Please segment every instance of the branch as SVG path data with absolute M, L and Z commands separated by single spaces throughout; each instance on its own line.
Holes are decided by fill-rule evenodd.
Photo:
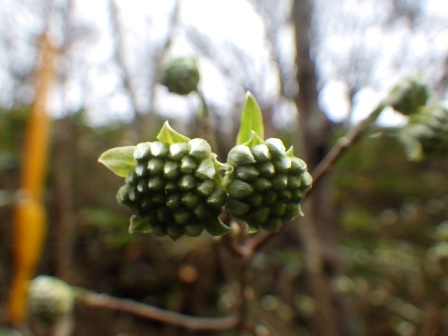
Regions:
M 77 301 L 87 306 L 97 308 L 101 308 L 124 312 L 152 320 L 192 330 L 228 330 L 236 327 L 239 323 L 239 319 L 237 315 L 233 315 L 226 317 L 211 318 L 205 317 L 196 317 L 178 313 L 137 302 L 132 300 L 116 298 L 106 294 L 100 294 L 92 292 L 82 288 L 74 288 L 76 295 Z
M 348 148 L 352 146 L 359 141 L 362 136 L 368 129 L 371 124 L 376 121 L 376 120 L 386 106 L 386 104 L 382 102 L 362 121 L 356 126 L 352 129 L 346 135 L 339 138 L 335 145 L 314 170 L 312 173 L 313 181 L 313 187 L 310 191 L 314 189 L 324 176 L 328 173 L 330 169 L 333 165 L 345 152 Z

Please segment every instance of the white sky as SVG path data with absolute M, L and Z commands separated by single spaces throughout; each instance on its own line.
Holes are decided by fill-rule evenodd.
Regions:
M 426 0 L 423 9 L 430 19 L 438 22 L 442 28 L 429 35 L 423 30 L 412 33 L 406 29 L 404 21 L 396 21 L 395 25 L 404 29 L 396 29 L 386 33 L 381 26 L 375 24 L 375 20 L 385 20 L 388 11 L 372 0 L 335 0 L 330 4 L 325 0 L 316 0 L 316 8 L 326 21 L 318 29 L 326 37 L 320 44 L 318 58 L 322 88 L 320 100 L 323 109 L 335 121 L 342 121 L 347 117 L 349 107 L 345 74 L 340 62 L 347 62 L 347 51 L 351 48 L 352 38 L 358 36 L 367 42 L 359 48 L 363 53 L 367 50 L 381 54 L 371 73 L 371 83 L 363 88 L 355 97 L 353 118 L 355 122 L 365 117 L 400 77 L 422 71 L 432 78 L 439 77 L 442 69 L 431 57 L 439 59 L 448 55 L 448 0 Z M 116 119 L 129 118 L 129 100 L 123 91 L 117 90 L 119 84 L 117 70 L 110 61 L 112 46 L 106 0 L 76 0 L 77 25 L 93 28 L 95 32 L 77 46 L 76 55 L 72 55 L 73 67 L 84 67 L 88 73 L 71 73 L 71 79 L 67 84 L 67 102 L 73 111 L 84 97 L 87 107 L 92 110 L 92 119 L 98 122 L 106 118 Z M 250 76 L 261 85 L 259 100 L 269 101 L 276 98 L 278 87 L 277 75 L 272 65 L 266 43 L 263 22 L 247 1 L 235 0 L 182 0 L 180 26 L 193 27 L 210 37 L 218 56 L 228 58 L 229 65 L 234 61 L 227 48 L 229 42 L 246 51 L 250 57 Z M 139 90 L 139 103 L 143 106 L 148 103 L 145 85 L 141 80 L 152 68 L 145 65 L 145 58 L 153 43 L 164 37 L 167 30 L 167 18 L 172 9 L 173 1 L 136 1 L 115 0 L 121 9 L 120 19 L 125 32 L 128 64 L 140 64 L 140 68 L 130 67 L 136 79 L 136 86 Z M 225 111 L 234 107 L 235 101 L 229 82 L 208 59 L 200 59 L 202 74 L 201 85 L 208 100 Z M 168 94 L 163 90 L 157 90 L 156 107 L 162 110 L 168 106 L 167 112 L 174 116 L 185 117 L 185 110 L 193 110 L 198 103 L 196 98 L 185 99 Z M 287 27 L 282 29 L 276 43 L 281 46 L 283 60 L 293 60 L 293 36 Z M 172 46 L 171 54 L 195 53 L 180 29 Z M 275 111 L 280 111 L 276 122 L 293 122 L 295 111 L 287 104 L 279 101 Z M 403 123 L 404 119 L 390 111 L 382 116 L 381 121 L 385 124 Z M 35 24 L 30 11 L 24 11 L 19 18 Z M 341 15 L 352 12 L 352 16 L 341 22 Z M 53 106 L 55 110 L 61 110 L 57 100 Z M 233 77 L 238 80 L 243 74 L 236 72 Z M 344 27 L 341 23 L 353 26 L 352 31 Z M 245 97 L 242 93 L 240 103 Z

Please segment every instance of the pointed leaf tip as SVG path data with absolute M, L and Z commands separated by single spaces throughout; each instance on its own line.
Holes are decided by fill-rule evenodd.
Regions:
M 240 128 L 237 137 L 236 145 L 242 144 L 250 140 L 252 131 L 256 133 L 260 138 L 264 139 L 264 131 L 263 118 L 261 110 L 254 96 L 249 92 L 247 92 L 244 106 L 242 111 Z
M 123 147 L 118 147 L 110 149 L 101 154 L 98 161 L 104 165 L 110 170 L 117 175 L 121 177 L 126 177 L 132 169 L 134 169 L 136 162 L 133 155 L 135 146 L 125 146 Z
M 191 139 L 181 134 L 176 131 L 170 126 L 168 121 L 165 121 L 165 122 L 162 127 L 157 136 L 158 141 L 164 142 L 170 144 L 176 143 L 187 142 L 191 140 Z

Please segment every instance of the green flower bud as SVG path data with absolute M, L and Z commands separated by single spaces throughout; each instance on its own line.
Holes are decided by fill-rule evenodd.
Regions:
M 253 193 L 248 199 L 248 200 L 250 204 L 253 208 L 261 206 L 263 203 L 263 195 L 259 193 Z
M 405 79 L 400 82 L 391 90 L 387 99 L 388 104 L 397 111 L 402 113 L 406 115 L 411 115 L 417 112 L 420 106 L 426 105 L 430 95 L 428 86 L 422 82 L 420 78 L 410 77 Z
M 196 177 L 202 180 L 211 179 L 213 179 L 216 174 L 216 170 L 215 170 L 213 161 L 209 158 L 203 160 L 202 161 L 196 171 L 195 174 Z
M 253 187 L 248 183 L 242 181 L 238 179 L 234 179 L 228 186 L 227 190 L 229 194 L 229 196 L 233 198 L 238 199 L 244 198 L 252 194 L 254 191 Z
M 268 231 L 278 231 L 284 221 L 289 220 L 302 214 L 299 205 L 307 190 L 311 187 L 312 179 L 307 170 L 305 162 L 291 155 L 290 150 L 286 151 L 285 147 L 280 139 L 271 138 L 266 140 L 263 144 L 258 144 L 251 147 L 244 145 L 235 146 L 228 154 L 228 163 L 233 167 L 233 171 L 228 174 L 225 185 L 229 197 L 227 205 L 230 214 L 236 218 L 244 221 L 249 225 L 250 231 L 260 227 Z
M 305 162 L 298 158 L 294 157 L 292 158 L 291 159 L 291 166 L 290 171 L 289 169 L 290 174 L 294 175 L 299 176 L 303 173 L 307 171 L 307 166 Z
M 196 179 L 191 175 L 183 175 L 179 181 L 179 188 L 182 190 L 189 190 L 195 188 L 196 184 Z
M 252 147 L 251 146 L 251 151 L 257 163 L 258 162 L 264 162 L 269 161 L 271 160 L 271 156 L 269 150 L 269 148 L 265 145 L 267 144 L 259 144 Z
M 187 174 L 192 174 L 195 170 L 197 168 L 197 164 L 196 159 L 195 159 L 191 156 L 186 156 L 182 158 L 181 163 L 180 169 L 182 173 Z
M 178 164 L 174 161 L 170 161 L 166 160 L 164 164 L 163 173 L 166 178 L 173 180 L 177 178 L 179 176 L 180 172 Z
M 249 204 L 230 198 L 227 203 L 227 208 L 228 206 L 229 211 L 232 215 L 237 216 L 240 218 L 245 215 L 249 212 L 251 208 Z
M 149 172 L 149 171 L 145 165 L 139 164 L 135 167 L 135 172 L 137 176 L 141 177 L 145 177 L 148 176 Z
M 204 181 L 198 185 L 196 189 L 199 194 L 206 197 L 211 195 L 215 188 L 215 184 L 213 181 L 209 180 L 206 180 Z
M 182 204 L 186 206 L 187 208 L 191 209 L 195 207 L 200 201 L 201 200 L 199 196 L 195 194 L 187 193 L 188 194 L 184 194 L 181 199 Z
M 138 161 L 145 160 L 145 161 L 150 157 L 151 153 L 151 143 L 149 142 L 145 142 L 139 144 L 135 147 L 133 155 L 136 160 Z
M 191 57 L 180 57 L 169 60 L 162 68 L 161 84 L 167 87 L 169 91 L 181 95 L 186 95 L 196 90 L 200 77 L 199 71 L 196 63 L 196 59 Z
M 170 194 L 168 193 L 176 192 L 178 189 L 178 184 L 174 181 L 166 181 L 164 189 L 165 193 Z
M 271 138 L 266 140 L 265 139 L 265 143 L 268 148 L 272 158 L 277 158 L 285 155 L 285 151 L 286 151 L 285 147 L 283 143 L 280 139 L 275 138 Z
M 268 178 L 274 176 L 275 174 L 275 168 L 273 163 L 271 162 L 264 162 L 258 166 L 258 170 L 261 175 Z
M 181 142 L 170 144 L 160 141 L 149 142 L 137 145 L 134 149 L 134 158 L 137 162 L 134 168 L 127 176 L 125 185 L 121 187 L 117 193 L 117 201 L 129 207 L 133 214 L 130 230 L 134 232 L 154 232 L 159 236 L 168 235 L 174 240 L 184 234 L 192 236 L 196 236 L 205 228 L 213 234 L 221 234 L 224 230 L 219 228 L 220 223 L 218 217 L 227 201 L 227 194 L 220 184 L 221 178 L 216 169 L 219 165 L 216 159 L 216 155 L 211 152 L 210 146 L 204 139 L 194 139 L 187 142 Z M 177 137 L 182 139 L 181 134 Z M 214 223 L 209 225 L 208 221 Z
M 149 189 L 148 185 L 148 181 L 144 179 L 143 179 L 139 181 L 137 185 L 137 191 L 140 193 L 145 193 Z
M 182 143 L 177 143 L 171 144 L 169 150 L 170 154 L 170 158 L 173 160 L 178 161 L 180 160 L 187 155 L 188 155 L 190 149 L 188 143 L 184 143 L 180 142 Z
M 169 152 L 169 145 L 163 142 L 157 141 L 151 143 L 151 154 L 156 157 L 161 157 L 163 158 L 168 156 Z
M 207 219 L 209 214 L 209 210 L 207 206 L 205 204 L 201 203 L 199 203 L 193 210 L 193 212 L 197 218 L 203 220 Z
M 282 201 L 276 201 L 272 206 L 270 209 L 271 209 L 271 215 L 276 217 L 280 217 L 281 218 L 285 213 L 287 205 L 288 204 Z
M 176 193 L 174 194 L 167 195 L 166 202 L 166 207 L 170 210 L 174 210 L 180 207 L 181 205 L 180 195 Z
M 148 183 L 149 190 L 156 191 L 156 192 L 162 190 L 164 187 L 164 181 L 162 177 L 156 175 L 149 178 Z
M 256 167 L 252 166 L 241 166 L 236 168 L 236 177 L 242 180 L 249 181 L 251 181 L 257 178 L 260 174 Z
M 265 178 L 257 178 L 253 183 L 253 187 L 255 191 L 260 192 L 261 192 L 268 189 L 272 187 L 272 185 L 270 181 Z
M 212 152 L 209 143 L 205 140 L 200 138 L 196 138 L 189 141 L 190 150 L 189 154 L 198 160 L 203 160 L 211 157 Z
M 147 166 L 147 171 L 151 173 L 151 175 L 155 175 L 160 174 L 163 172 L 164 165 L 164 161 L 162 159 L 156 158 L 154 157 L 149 160 Z
M 256 161 L 250 150 L 247 146 L 243 145 L 239 145 L 234 147 L 233 147 L 228 154 L 228 158 L 227 159 L 228 163 L 236 167 L 251 164 L 256 162 Z
M 286 188 L 288 183 L 288 180 L 286 175 L 275 175 L 271 180 L 272 188 L 276 190 L 282 190 Z
M 287 202 L 292 200 L 292 192 L 289 190 L 285 189 L 283 190 L 279 190 L 277 194 L 279 199 L 283 201 Z M 289 183 L 289 180 L 288 181 Z
M 227 199 L 227 195 L 224 189 L 219 189 L 215 191 L 207 198 L 207 204 L 212 207 L 215 208 L 220 209 L 225 203 Z
M 189 211 L 184 210 L 180 209 L 182 210 L 175 211 L 173 215 L 176 223 L 177 224 L 183 225 L 188 223 L 190 221 L 192 217 L 192 213 Z

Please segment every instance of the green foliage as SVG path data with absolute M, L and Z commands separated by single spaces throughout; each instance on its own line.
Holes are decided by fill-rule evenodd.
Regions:
M 237 137 L 236 144 L 239 145 L 249 141 L 252 138 L 258 136 L 258 138 L 264 139 L 264 127 L 262 113 L 260 108 L 254 96 L 249 92 L 246 95 L 245 103 L 242 112 L 241 117 L 240 128 Z
M 135 146 L 126 146 L 122 147 L 118 147 L 110 149 L 105 152 L 99 157 L 98 161 L 103 164 L 114 173 L 118 176 L 122 177 L 126 177 L 132 170 L 135 166 L 136 162 L 133 156 Z
M 404 146 L 408 157 L 411 160 L 418 161 L 427 158 L 448 157 L 448 108 L 440 104 L 438 105 L 420 107 L 409 119 L 409 123 L 400 132 L 400 139 Z

